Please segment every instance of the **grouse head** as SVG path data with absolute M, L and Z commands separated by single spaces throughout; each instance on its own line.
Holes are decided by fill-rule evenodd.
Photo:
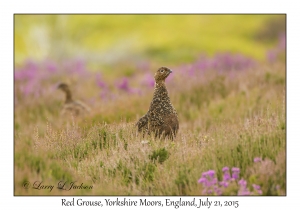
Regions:
M 57 88 L 63 90 L 61 91 L 65 91 L 64 92 L 69 90 L 69 86 L 68 85 L 64 83 L 60 83 L 57 87 Z
M 169 75 L 171 72 L 172 74 L 172 70 L 166 67 L 160 67 L 157 71 L 154 77 L 156 82 L 160 81 L 164 81 Z

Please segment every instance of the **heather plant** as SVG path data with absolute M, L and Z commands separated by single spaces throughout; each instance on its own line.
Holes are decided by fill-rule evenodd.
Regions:
M 31 189 L 25 190 L 21 187 L 24 180 L 32 182 L 37 179 L 45 182 L 56 183 L 59 179 L 85 182 L 94 185 L 93 190 L 76 192 L 81 194 L 122 195 L 183 195 L 220 194 L 224 195 L 257 194 L 262 190 L 262 195 L 283 195 L 285 191 L 285 178 L 284 167 L 277 167 L 277 160 L 285 162 L 285 156 L 277 158 L 279 153 L 285 148 L 285 78 L 284 66 L 279 63 L 270 70 L 268 65 L 235 72 L 234 79 L 223 73 L 208 71 L 204 73 L 205 77 L 191 77 L 191 81 L 182 88 L 177 86 L 181 79 L 176 76 L 166 83 L 171 87 L 170 96 L 179 114 L 180 130 L 177 137 L 173 142 L 157 139 L 153 136 L 138 136 L 134 123 L 149 105 L 152 89 L 146 86 L 141 87 L 142 95 L 126 93 L 126 97 L 119 94 L 114 82 L 107 86 L 109 98 L 103 99 L 98 96 L 100 87 L 91 88 L 89 83 L 83 84 L 76 94 L 85 100 L 82 89 L 91 90 L 90 94 L 95 92 L 92 115 L 84 119 L 70 120 L 59 118 L 59 111 L 62 98 L 56 97 L 55 89 L 38 97 L 32 94 L 25 97 L 19 94 L 15 109 L 15 172 L 16 194 L 71 194 L 75 192 L 54 191 L 50 193 Z M 218 184 L 218 189 L 210 188 L 204 193 L 194 182 L 200 172 L 215 167 L 215 176 L 208 181 L 213 183 L 215 177 L 222 181 L 222 169 L 225 164 L 231 167 L 230 178 L 239 178 L 233 182 Z M 259 156 L 263 160 L 253 163 L 253 159 Z M 269 169 L 264 172 L 265 167 L 258 167 L 263 162 Z M 140 82 L 132 80 L 133 87 Z M 275 178 L 273 172 L 280 175 Z M 111 98 L 112 92 L 117 97 Z M 232 171 L 233 166 L 239 169 Z
M 240 178 L 240 169 L 236 167 L 232 167 L 231 170 L 231 174 L 229 168 L 230 167 L 225 166 L 222 170 L 223 174 L 223 179 L 219 181 L 217 177 L 215 176 L 215 172 L 214 170 L 210 170 L 205 172 L 203 172 L 201 177 L 198 181 L 202 186 L 203 189 L 202 194 L 205 195 L 262 195 L 263 193 L 261 189 L 261 186 L 254 183 L 250 186 L 249 185 L 247 181 L 243 178 Z M 259 162 L 261 158 L 256 157 L 253 162 Z M 253 183 L 253 178 L 252 181 Z
M 153 151 L 151 155 L 149 155 L 149 158 L 153 161 L 157 161 L 158 163 L 162 163 L 166 160 L 167 160 L 169 156 L 169 152 L 164 148 L 163 148 Z

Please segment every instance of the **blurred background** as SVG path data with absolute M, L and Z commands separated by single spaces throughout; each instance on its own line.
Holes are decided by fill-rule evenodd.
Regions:
M 263 60 L 269 48 L 275 44 L 281 33 L 285 33 L 285 15 L 15 15 L 15 63 L 19 66 L 28 58 L 39 61 L 47 59 L 60 60 L 68 58 L 79 57 L 84 59 L 95 69 L 101 65 L 109 65 L 121 62 L 140 62 L 144 60 L 165 64 L 177 64 L 194 61 L 202 53 L 212 55 L 217 52 L 242 53 L 256 59 Z
M 281 15 L 14 15 L 15 31 L 14 43 L 15 51 L 15 108 L 22 108 L 40 104 L 42 113 L 33 114 L 33 116 L 51 118 L 63 101 L 64 95 L 55 89 L 59 82 L 65 82 L 70 85 L 75 97 L 85 101 L 89 105 L 98 109 L 103 102 L 113 101 L 131 95 L 151 97 L 154 85 L 153 73 L 161 66 L 166 66 L 171 68 L 176 72 L 167 79 L 169 86 L 185 91 L 180 85 L 184 79 L 196 84 L 201 83 L 205 72 L 225 73 L 226 77 L 236 75 L 233 71 L 238 72 L 255 67 L 264 63 L 285 62 L 285 45 L 286 15 Z M 152 100 L 146 97 L 145 101 Z M 119 117 L 125 115 L 121 112 Z M 47 109 L 43 109 L 47 103 Z
M 230 69 L 234 66 L 240 68 L 251 66 L 255 61 L 262 62 L 274 61 L 285 48 L 285 15 L 14 15 L 15 31 L 14 43 L 15 51 L 15 81 L 29 81 L 21 87 L 23 94 L 33 93 L 36 85 L 45 78 L 53 77 L 55 73 L 59 77 L 53 80 L 71 80 L 71 77 L 82 74 L 99 73 L 96 77 L 99 85 L 103 88 L 105 81 L 100 81 L 100 72 L 107 82 L 110 78 L 129 77 L 143 70 L 144 80 L 151 80 L 153 72 L 160 66 L 168 66 L 172 68 L 202 60 L 199 65 L 204 69 L 213 68 Z M 128 78 L 121 78 L 117 83 L 126 83 Z
M 58 110 L 64 98 L 63 94 L 56 90 L 57 83 L 65 82 L 70 85 L 75 97 L 85 101 L 89 106 L 96 107 L 100 113 L 103 102 L 114 102 L 122 97 L 135 96 L 149 96 L 145 101 L 151 100 L 154 83 L 153 74 L 159 67 L 164 66 L 172 68 L 176 72 L 167 79 L 169 86 L 179 89 L 184 92 L 186 87 L 180 87 L 183 81 L 188 79 L 191 84 L 198 84 L 202 82 L 204 72 L 225 73 L 226 77 L 230 77 L 243 70 L 256 67 L 264 63 L 285 62 L 285 45 L 286 15 L 281 15 L 14 15 L 15 31 L 14 43 L 15 51 L 15 108 L 33 107 L 39 103 L 40 108 L 31 118 L 40 117 L 50 119 Z M 124 116 L 124 112 L 119 115 L 114 114 L 119 117 Z M 111 116 L 104 119 L 112 120 Z M 128 117 L 133 115 L 126 113 Z M 201 106 L 197 103 L 197 107 Z

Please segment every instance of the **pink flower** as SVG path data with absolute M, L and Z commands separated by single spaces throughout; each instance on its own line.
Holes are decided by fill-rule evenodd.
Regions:
M 263 160 L 259 157 L 255 157 L 254 160 L 254 162 L 259 162 Z

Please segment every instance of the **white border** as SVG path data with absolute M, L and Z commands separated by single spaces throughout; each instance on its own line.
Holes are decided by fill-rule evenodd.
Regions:
M 1 16 L 0 20 L 1 26 L 0 40 L 1 52 L 0 78 L 1 102 L 0 117 L 1 115 L 1 159 L 1 182 L 0 186 L 1 200 L 1 206 L 8 207 L 30 207 L 31 209 L 58 208 L 62 208 L 60 204 L 63 197 L 13 197 L 13 46 L 13 14 L 16 13 L 254 13 L 287 13 L 287 77 L 287 120 L 287 157 L 288 163 L 287 170 L 287 197 L 254 197 L 250 198 L 244 197 L 209 197 L 210 200 L 240 200 L 241 206 L 237 209 L 281 209 L 291 207 L 295 210 L 297 205 L 299 181 L 296 178 L 299 172 L 299 132 L 299 114 L 300 110 L 299 97 L 299 74 L 300 70 L 299 65 L 299 40 L 300 36 L 299 31 L 299 11 L 296 3 L 285 1 L 259 1 L 255 0 L 242 2 L 240 0 L 232 1 L 218 1 L 214 0 L 208 1 L 164 1 L 152 0 L 151 3 L 143 1 L 119 1 L 113 0 L 104 2 L 102 1 L 34 1 L 2 1 L 0 4 Z M 101 200 L 105 197 L 82 197 L 86 200 Z M 170 197 L 146 197 L 150 200 L 164 199 Z M 124 207 L 121 209 L 131 209 L 131 207 Z M 69 199 L 73 197 L 65 197 Z M 132 197 L 138 199 L 140 197 Z

